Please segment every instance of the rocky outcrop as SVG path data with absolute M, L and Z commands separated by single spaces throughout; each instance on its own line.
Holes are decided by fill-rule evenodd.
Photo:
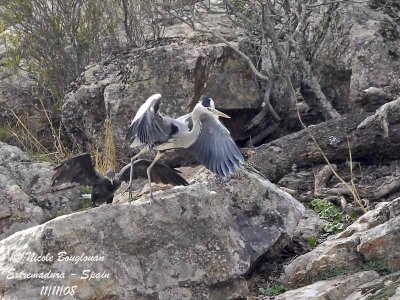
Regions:
M 357 112 L 362 111 L 374 112 L 379 106 L 400 96 L 400 64 L 399 60 L 400 54 L 400 30 L 393 17 L 398 15 L 398 7 L 393 3 L 389 5 L 388 1 L 372 1 L 368 4 L 349 3 L 341 5 L 328 16 L 327 21 L 329 25 L 320 46 L 316 49 L 313 64 L 314 69 L 321 74 L 321 84 L 325 92 L 340 112 L 344 113 L 351 109 Z
M 276 297 L 275 300 L 291 300 L 295 299 L 300 300 L 305 300 L 310 299 L 314 300 L 337 299 L 349 299 L 345 297 L 347 297 L 360 286 L 373 280 L 379 277 L 378 273 L 374 271 L 366 271 L 350 275 L 338 277 L 334 279 L 329 280 L 319 281 L 311 285 L 305 286 L 305 287 L 289 291 Z
M 293 245 L 295 251 L 301 254 L 305 252 L 311 251 L 313 246 L 311 240 L 317 241 L 319 236 L 321 236 L 324 232 L 323 230 L 324 222 L 318 215 L 316 212 L 308 208 L 306 208 L 305 212 L 302 218 L 295 229 L 292 241 Z
M 319 281 L 315 283 L 296 289 L 288 291 L 282 294 L 272 298 L 265 296 L 256 297 L 259 300 L 267 300 L 271 299 L 280 300 L 290 300 L 294 299 L 299 300 L 306 300 L 310 299 L 315 300 L 336 299 L 351 300 L 363 300 L 382 299 L 395 300 L 400 298 L 400 272 L 395 273 L 383 276 L 381 276 L 375 271 L 370 270 L 348 275 L 340 276 L 332 279 Z
M 39 161 L 16 147 L 0 142 L 0 239 L 4 238 L 20 230 L 34 226 L 45 222 L 57 216 L 75 211 L 83 207 L 83 203 L 80 198 L 81 188 L 70 188 L 54 192 L 50 192 L 50 179 L 53 174 L 53 166 L 49 163 Z
M 335 269 L 350 270 L 354 270 L 361 267 L 366 264 L 379 264 L 390 270 L 395 271 L 400 269 L 400 255 L 398 241 L 400 237 L 400 197 L 391 202 L 381 203 L 373 210 L 366 213 L 344 231 L 337 235 L 331 237 L 326 241 L 310 252 L 297 258 L 285 268 L 284 281 L 291 286 L 297 286 L 307 284 L 315 280 L 320 273 L 334 272 Z
M 163 97 L 160 111 L 167 115 L 175 117 L 190 112 L 199 99 L 200 95 L 204 93 L 215 99 L 216 105 L 221 110 L 234 112 L 239 109 L 248 110 L 256 109 L 259 104 L 257 86 L 249 68 L 241 62 L 234 52 L 224 44 L 214 44 L 203 46 L 177 43 L 153 48 L 145 48 L 133 49 L 127 52 L 116 56 L 100 64 L 89 66 L 82 75 L 76 88 L 65 97 L 63 108 L 63 122 L 69 132 L 82 144 L 90 143 L 90 139 L 99 135 L 103 130 L 105 118 L 109 117 L 114 127 L 117 144 L 121 144 L 125 135 L 127 126 L 143 102 L 154 93 L 161 93 Z M 232 126 L 232 133 L 237 139 L 242 133 L 238 127 Z M 248 120 L 251 114 L 240 117 Z M 120 156 L 126 149 L 119 151 Z
M 149 203 L 147 198 L 129 204 L 107 205 L 57 218 L 46 223 L 17 233 L 0 242 L 0 293 L 7 299 L 27 299 L 35 294 L 41 300 L 40 292 L 44 293 L 43 286 L 62 286 L 63 292 L 74 287 L 74 298 L 95 299 L 234 299 L 246 297 L 248 290 L 242 275 L 247 272 L 255 260 L 271 248 L 278 250 L 283 246 L 283 242 L 292 236 L 294 229 L 305 208 L 290 196 L 256 174 L 243 170 L 228 178 L 220 179 L 204 171 L 187 187 L 179 187 L 155 194 L 162 207 Z M 57 279 L 25 278 L 27 273 L 65 274 Z M 77 262 L 57 259 L 60 255 L 64 258 L 66 254 Z M 29 260 L 31 256 L 48 257 L 44 259 Z M 78 257 L 91 257 L 84 261 Z M 92 273 L 95 278 L 85 278 Z
M 359 286 L 349 295 L 344 300 L 357 300 L 382 299 L 386 299 L 393 300 L 400 299 L 400 272 L 397 272 L 386 276 L 382 276 L 376 279 L 366 283 Z

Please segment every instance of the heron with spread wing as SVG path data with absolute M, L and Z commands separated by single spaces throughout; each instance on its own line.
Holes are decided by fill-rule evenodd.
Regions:
M 64 183 L 79 183 L 77 184 L 92 186 L 91 201 L 92 199 L 92 207 L 97 206 L 103 203 L 112 203 L 115 191 L 119 188 L 122 182 L 138 178 L 147 178 L 147 168 L 151 165 L 151 161 L 142 159 L 134 161 L 131 169 L 131 163 L 127 164 L 117 173 L 112 170 L 108 171 L 105 176 L 95 171 L 90 155 L 86 153 L 84 153 L 66 161 L 54 168 L 55 172 L 51 179 L 51 186 L 58 186 Z M 165 164 L 160 163 L 156 163 L 151 171 L 151 177 L 153 182 L 176 185 L 188 185 L 187 181 L 179 175 L 179 171 Z
M 197 159 L 201 163 L 209 170 L 221 176 L 229 176 L 244 164 L 244 160 L 240 151 L 230 135 L 230 133 L 219 120 L 219 117 L 231 118 L 224 113 L 216 110 L 214 101 L 210 98 L 203 95 L 190 114 L 185 115 L 175 119 L 166 116 L 162 116 L 159 112 L 161 94 L 155 94 L 146 100 L 146 101 L 139 109 L 131 123 L 126 135 L 126 140 L 132 148 L 141 147 L 141 150 L 131 160 L 132 164 L 138 156 L 152 149 L 157 151 L 156 155 L 153 161 L 147 169 L 147 175 L 150 187 L 150 195 L 152 200 L 154 200 L 151 186 L 152 175 L 151 171 L 155 164 L 161 157 L 165 151 L 178 148 L 185 148 L 194 154 Z M 131 172 L 129 187 L 130 188 L 133 177 L 133 173 Z M 129 193 L 131 198 L 131 189 Z

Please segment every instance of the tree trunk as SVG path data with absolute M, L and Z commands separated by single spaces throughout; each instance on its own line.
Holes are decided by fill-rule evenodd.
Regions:
M 357 126 L 369 115 L 365 114 L 350 114 L 322 123 L 283 137 L 264 145 L 260 146 L 249 152 L 250 156 L 248 163 L 258 170 L 272 182 L 276 182 L 292 170 L 293 166 L 303 167 L 312 165 L 316 163 L 325 163 L 323 156 L 320 152 L 315 144 L 310 137 L 310 134 L 315 137 L 322 150 L 331 163 L 342 162 L 346 161 L 349 156 L 349 152 L 347 139 L 349 140 L 353 160 L 372 161 L 376 159 L 395 159 L 400 158 L 400 123 L 390 124 L 389 133 L 387 138 L 384 137 L 385 133 L 381 126 L 372 126 L 357 129 Z

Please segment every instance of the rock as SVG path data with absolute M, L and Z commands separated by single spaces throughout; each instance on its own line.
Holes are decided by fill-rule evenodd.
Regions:
M 381 299 L 386 299 L 393 300 L 400 299 L 400 272 L 397 272 L 386 276 L 382 276 L 376 279 L 361 285 L 357 287 L 355 291 L 345 298 L 345 300 L 358 300 Z
M 400 237 L 400 197 L 391 202 L 381 203 L 375 210 L 369 211 L 342 232 L 330 238 L 310 252 L 298 257 L 285 268 L 285 274 L 282 279 L 288 284 L 294 287 L 312 282 L 319 274 L 329 272 L 336 270 L 353 270 L 362 267 L 366 264 L 373 264 L 378 262 L 387 268 L 393 270 L 398 270 L 400 267 L 400 261 L 398 240 Z
M 324 221 L 320 218 L 316 212 L 312 210 L 307 208 L 302 218 L 295 229 L 292 241 L 296 249 L 296 253 L 300 252 L 301 254 L 310 251 L 313 247 L 309 239 L 314 239 L 318 240 L 318 238 L 323 232 Z
M 74 298 L 93 299 L 239 299 L 247 297 L 248 290 L 242 275 L 247 272 L 254 261 L 272 247 L 278 248 L 285 236 L 289 239 L 305 208 L 291 197 L 257 175 L 244 170 L 231 177 L 220 180 L 207 172 L 199 174 L 198 181 L 187 187 L 176 187 L 168 191 L 155 193 L 162 207 L 150 204 L 146 198 L 129 204 L 108 205 L 56 218 L 46 223 L 17 233 L 0 242 L 0 293 L 6 299 L 24 299 L 40 294 L 42 286 L 76 286 Z M 65 273 L 65 277 L 58 279 L 4 279 L 22 271 L 34 273 L 49 272 Z M 76 263 L 58 260 L 58 256 L 63 250 L 70 256 L 98 256 L 98 261 L 80 261 Z M 100 279 L 82 279 L 84 269 L 105 275 Z M 36 255 L 52 257 L 51 261 L 29 261 L 27 252 Z
M 144 48 L 134 49 L 118 55 L 100 64 L 89 66 L 83 74 L 75 89 L 65 96 L 62 112 L 64 125 L 80 144 L 87 145 L 100 136 L 104 130 L 103 126 L 105 118 L 109 116 L 113 125 L 117 145 L 122 145 L 125 135 L 127 126 L 143 102 L 154 93 L 159 93 L 163 95 L 160 111 L 164 114 L 175 117 L 185 114 L 191 111 L 203 92 L 214 99 L 217 107 L 231 115 L 233 119 L 239 118 L 236 110 L 245 110 L 249 113 L 240 116 L 240 122 L 247 122 L 252 116 L 251 111 L 257 109 L 259 104 L 257 85 L 249 68 L 243 64 L 234 52 L 224 44 L 215 44 L 203 46 L 196 46 L 188 44 L 172 44 L 153 48 Z M 232 126 L 228 124 L 235 138 L 240 138 L 243 132 L 240 126 Z M 122 157 L 127 157 L 127 147 L 120 148 L 117 152 Z M 90 122 L 85 121 L 89 117 Z
M 81 188 L 76 187 L 62 190 L 54 193 L 50 192 L 50 179 L 53 174 L 53 167 L 50 163 L 42 162 L 32 157 L 16 147 L 0 142 L 0 240 L 20 230 L 34 226 L 45 222 L 59 215 L 68 213 L 81 209 L 84 203 L 80 200 Z
M 200 183 L 204 185 L 209 189 L 215 191 L 224 198 L 225 203 L 229 206 L 230 211 L 235 218 L 241 232 L 252 248 L 254 260 L 268 249 L 268 254 L 273 256 L 278 254 L 291 240 L 295 229 L 305 210 L 304 206 L 287 193 L 282 191 L 275 185 L 258 175 L 243 168 L 237 171 L 232 175 L 228 177 L 220 177 L 206 170 L 195 175 L 190 182 Z
M 313 284 L 300 288 L 286 292 L 276 297 L 275 296 L 275 300 L 290 300 L 294 299 L 303 300 L 309 299 L 310 300 L 341 299 L 347 299 L 346 297 L 363 284 L 367 283 L 379 277 L 378 273 L 374 271 L 366 271 L 346 276 L 342 276 L 329 280 L 319 281 Z
M 400 63 L 399 59 L 400 55 L 400 29 L 390 14 L 395 13 L 394 4 L 388 5 L 387 1 L 374 1 L 377 3 L 366 5 L 357 3 L 341 5 L 330 15 L 331 21 L 321 44 L 316 51 L 313 66 L 321 75 L 321 84 L 326 94 L 342 114 L 346 113 L 350 108 L 356 112 L 363 111 L 372 112 L 385 103 L 391 101 L 400 96 Z

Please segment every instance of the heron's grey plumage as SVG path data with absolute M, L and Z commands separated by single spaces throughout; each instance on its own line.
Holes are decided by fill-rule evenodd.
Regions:
M 128 129 L 126 136 L 126 140 L 130 143 L 135 143 L 139 145 L 147 144 L 149 147 L 153 147 L 157 144 L 165 142 L 169 139 L 175 130 L 171 123 L 166 120 L 160 115 L 158 111 L 160 103 L 160 99 L 157 94 L 149 98 L 145 103 L 139 110 L 138 114 L 136 114 L 135 118 Z
M 142 150 L 131 159 L 132 164 L 137 157 L 151 149 L 156 150 L 157 154 L 153 162 L 154 164 L 162 155 L 163 151 L 179 148 L 186 148 L 194 154 L 198 160 L 210 170 L 215 173 L 222 176 L 228 176 L 235 172 L 244 162 L 242 154 L 231 137 L 229 132 L 218 119 L 218 116 L 229 118 L 227 115 L 215 109 L 215 105 L 213 100 L 206 96 L 202 96 L 200 100 L 191 113 L 180 117 L 176 119 L 162 116 L 158 111 L 160 104 L 161 94 L 155 94 L 146 100 L 146 102 L 140 107 L 133 120 L 127 132 L 126 141 L 130 142 L 132 148 L 139 146 L 143 146 Z M 148 171 L 148 177 L 150 185 L 151 198 L 153 199 L 149 172 L 153 166 L 150 165 Z
M 220 121 L 211 115 L 205 114 L 204 113 L 200 115 L 199 120 L 201 129 L 196 141 L 188 148 L 202 164 L 206 166 L 206 168 L 221 176 L 228 176 L 235 172 L 244 162 L 243 157 L 235 143 L 231 137 L 229 132 Z

